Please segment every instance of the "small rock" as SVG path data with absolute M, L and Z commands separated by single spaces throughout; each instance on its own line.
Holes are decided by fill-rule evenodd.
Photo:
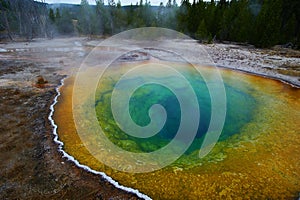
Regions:
M 42 77 L 44 76 L 39 75 L 38 77 L 37 75 L 37 80 L 35 84 L 36 87 L 39 88 L 45 88 L 47 83 L 49 82 Z
M 47 81 L 46 81 L 40 74 L 38 77 L 37 75 L 37 80 L 36 84 L 45 84 L 49 82 Z

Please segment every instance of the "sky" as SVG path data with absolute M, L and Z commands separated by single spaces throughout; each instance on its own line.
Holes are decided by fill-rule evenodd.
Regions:
M 45 0 L 46 3 L 65 3 L 76 4 L 80 4 L 81 0 Z M 141 0 L 119 0 L 121 1 L 121 5 L 130 5 L 132 3 L 134 5 Z M 159 5 L 161 1 L 162 3 L 163 1 L 164 5 L 166 4 L 167 0 L 150 0 L 151 5 Z M 90 4 L 95 4 L 95 0 L 88 0 Z M 181 0 L 177 0 L 177 3 L 180 4 Z M 107 3 L 107 0 L 104 0 L 105 3 Z M 116 4 L 118 0 L 115 0 Z

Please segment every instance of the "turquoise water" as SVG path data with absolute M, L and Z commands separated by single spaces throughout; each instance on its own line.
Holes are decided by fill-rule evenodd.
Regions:
M 158 134 L 146 139 L 133 137 L 122 131 L 114 120 L 111 110 L 111 97 L 112 91 L 116 83 L 112 77 L 101 82 L 104 86 L 99 87 L 96 97 L 96 111 L 99 122 L 105 133 L 112 142 L 125 150 L 135 152 L 151 152 L 161 148 L 168 144 L 175 136 L 180 125 L 181 113 L 180 106 L 175 94 L 167 88 L 161 85 L 155 84 L 147 84 L 140 87 L 132 94 L 129 104 L 129 110 L 132 120 L 137 124 L 144 127 L 150 123 L 150 118 L 148 114 L 150 107 L 155 104 L 160 104 L 165 108 L 167 115 L 167 119 L 165 124 Z M 227 102 L 227 108 L 225 124 L 221 135 L 219 141 L 225 140 L 229 137 L 240 132 L 244 125 L 250 121 L 255 111 L 256 100 L 250 95 L 225 83 L 226 96 Z M 196 93 L 200 110 L 200 116 L 199 125 L 196 137 L 190 147 L 184 154 L 188 155 L 200 148 L 204 137 L 207 133 L 208 128 L 211 116 L 211 98 L 207 87 L 201 76 L 195 72 L 183 72 L 184 76 L 189 82 Z M 165 76 L 164 80 L 181 87 L 181 83 L 177 81 L 172 77 Z M 127 83 L 141 81 L 137 79 L 128 79 Z M 184 94 L 185 87 L 182 85 L 182 93 Z M 187 95 L 185 98 L 189 98 Z

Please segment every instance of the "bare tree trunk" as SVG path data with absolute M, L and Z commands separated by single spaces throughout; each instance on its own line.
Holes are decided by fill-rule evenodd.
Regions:
M 41 25 L 40 23 L 41 28 L 41 32 L 44 36 L 46 39 L 47 37 L 46 25 L 47 21 L 46 22 L 47 19 L 45 15 L 41 15 L 40 18 Z
M 18 16 L 19 26 L 19 35 L 21 36 L 23 32 L 22 31 L 22 23 L 21 19 L 22 21 L 21 16 L 21 12 L 18 12 Z
M 6 11 L 2 12 L 4 13 L 4 17 L 6 29 L 8 36 L 10 39 L 11 40 L 13 40 L 13 38 L 11 34 L 9 22 L 7 16 L 7 12 Z

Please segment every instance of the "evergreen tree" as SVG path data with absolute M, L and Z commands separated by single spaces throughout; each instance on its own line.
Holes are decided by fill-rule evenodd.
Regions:
M 177 30 L 183 33 L 189 34 L 187 33 L 189 33 L 188 29 L 188 25 L 189 13 L 191 5 L 189 1 L 187 0 L 183 0 L 181 5 L 179 9 L 178 10 L 177 15 L 177 19 L 178 25 Z
M 279 43 L 281 41 L 280 32 L 281 22 L 282 4 L 282 0 L 265 0 L 263 3 L 262 8 L 259 14 L 256 19 L 254 38 L 253 38 L 252 42 L 256 45 L 260 47 L 269 47 Z
M 108 9 L 105 7 L 104 2 L 103 0 L 96 0 L 96 16 L 98 20 L 96 23 L 98 23 L 99 31 L 98 29 L 99 34 L 103 35 L 107 34 L 111 34 L 111 30 L 109 16 Z
M 55 17 L 54 12 L 52 8 L 50 8 L 49 13 L 49 18 L 52 23 L 56 22 L 55 21 Z
M 297 42 L 296 35 L 296 31 L 297 23 L 296 16 L 295 14 L 291 14 L 293 15 L 287 20 L 286 24 L 283 25 L 282 33 L 283 35 L 283 39 L 282 37 L 283 41 L 282 40 L 283 44 L 285 42 L 290 42 L 295 43 Z
M 161 27 L 165 27 L 165 8 L 162 1 L 161 3 L 160 1 L 160 3 L 157 14 L 157 26 Z
M 178 5 L 176 1 L 177 0 L 173 0 L 173 5 L 172 6 L 176 8 L 178 7 Z
M 115 29 L 115 33 L 118 33 L 126 29 L 126 14 L 124 10 L 122 8 L 120 0 L 118 0 L 116 8 L 113 13 L 115 22 L 114 23 L 116 28 Z
M 97 6 L 90 6 L 87 0 L 82 0 L 79 9 L 75 8 L 65 8 L 62 10 L 50 8 L 47 11 L 44 4 L 40 4 L 32 0 L 0 0 L 0 30 L 4 31 L 11 38 L 15 34 L 31 39 L 33 37 L 47 33 L 51 29 L 56 26 L 59 33 L 66 34 L 73 34 L 78 29 L 81 34 L 88 35 L 110 35 L 131 28 L 150 26 L 156 26 L 169 28 L 180 31 L 200 40 L 211 40 L 213 37 L 220 41 L 225 40 L 241 42 L 249 42 L 260 47 L 268 47 L 278 44 L 284 44 L 291 42 L 300 48 L 300 0 L 230 0 L 211 1 L 195 0 L 191 4 L 189 0 L 182 0 L 180 7 L 177 6 L 176 0 L 167 0 L 165 7 L 162 2 L 158 8 L 153 8 L 148 0 L 140 0 L 135 7 L 132 5 L 126 9 L 122 6 L 120 0 L 117 3 L 113 0 L 108 0 L 108 5 L 104 6 L 104 0 L 95 0 Z
M 85 34 L 91 34 L 92 32 L 91 13 L 91 9 L 87 0 L 81 0 L 80 9 L 80 15 L 78 17 L 78 26 L 80 33 Z
M 205 21 L 203 18 L 199 25 L 195 35 L 195 38 L 200 41 L 206 40 L 208 39 L 208 35 L 207 28 L 205 22 Z
M 12 12 L 11 11 L 11 6 L 9 1 L 3 0 L 0 3 L 0 10 L 1 18 L 4 20 L 1 20 L 0 24 L 1 28 L 2 28 L 7 31 L 7 36 L 11 39 L 9 40 L 13 40 L 13 39 L 11 31 L 11 27 L 10 22 L 8 18 L 8 13 Z
M 68 10 L 66 9 L 62 9 L 61 13 L 61 15 L 59 10 L 58 14 L 59 12 L 59 18 L 56 18 L 56 22 L 59 33 L 64 34 L 73 34 L 75 30 L 72 22 L 72 16 Z
M 127 29 L 128 29 L 132 28 L 134 23 L 136 19 L 135 18 L 135 9 L 133 5 L 132 6 L 132 2 L 129 8 L 126 13 L 127 18 L 126 16 L 127 21 L 126 24 Z
M 60 12 L 58 8 L 56 8 L 55 18 L 58 19 L 62 18 L 61 17 Z

